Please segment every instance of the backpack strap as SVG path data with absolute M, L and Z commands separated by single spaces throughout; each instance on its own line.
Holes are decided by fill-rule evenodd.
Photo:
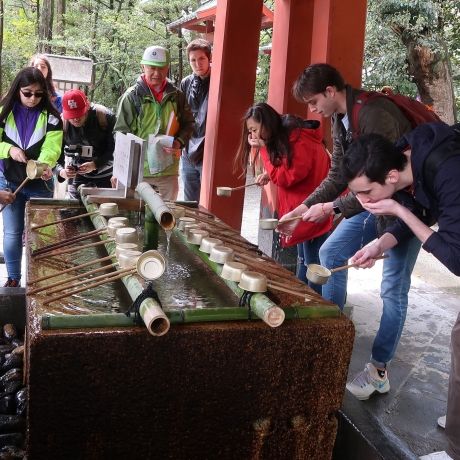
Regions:
M 65 134 L 67 132 L 68 126 L 68 120 L 64 119 L 62 112 L 60 115 L 63 126 L 63 133 Z
M 352 108 L 351 121 L 351 126 L 352 136 L 354 140 L 360 135 L 359 122 L 359 114 L 362 108 L 368 101 L 377 97 L 384 97 L 385 95 L 381 93 L 377 92 L 369 91 L 362 91 L 355 100 Z
M 99 126 L 104 130 L 108 129 L 107 112 L 105 108 L 105 107 L 99 104 L 93 104 L 94 107 L 96 111 L 96 114 Z

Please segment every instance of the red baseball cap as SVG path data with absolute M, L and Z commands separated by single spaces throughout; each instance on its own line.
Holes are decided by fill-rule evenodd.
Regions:
M 79 118 L 85 115 L 88 110 L 90 105 L 88 100 L 86 96 L 83 91 L 77 89 L 73 89 L 66 92 L 63 97 L 62 103 L 63 113 L 62 111 L 63 118 L 67 120 L 70 119 Z

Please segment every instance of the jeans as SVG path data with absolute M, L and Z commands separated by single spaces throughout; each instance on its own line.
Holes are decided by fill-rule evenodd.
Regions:
M 3 221 L 3 239 L 4 257 L 9 278 L 20 281 L 21 277 L 21 268 L 24 226 L 25 206 L 26 202 L 31 198 L 53 198 L 53 178 L 46 182 L 40 179 L 36 179 L 27 183 L 25 187 L 16 195 L 15 201 L 11 204 L 5 207 L 2 213 Z M 19 185 L 6 180 L 2 173 L 0 173 L 0 190 L 8 189 L 14 192 Z
M 383 263 L 383 271 L 381 287 L 381 296 L 383 304 L 383 310 L 378 331 L 373 343 L 371 361 L 376 367 L 383 368 L 393 357 L 397 347 L 405 320 L 408 301 L 408 292 L 410 288 L 411 276 L 421 245 L 419 240 L 414 236 L 386 252 L 389 256 Z M 376 217 L 366 211 L 342 221 L 321 248 L 319 253 L 321 264 L 329 268 L 333 268 L 343 265 L 362 247 L 377 238 Z M 323 286 L 323 298 L 337 304 L 342 310 L 345 303 L 348 271 L 344 270 L 332 275 L 327 284 Z
M 319 249 L 329 236 L 331 232 L 326 232 L 326 233 L 315 238 L 297 244 L 297 261 L 296 274 L 297 278 L 306 283 L 316 292 L 321 295 L 322 293 L 322 286 L 308 281 L 306 277 L 307 267 L 310 263 L 319 264 Z
M 183 153 L 180 160 L 180 175 L 182 179 L 184 187 L 184 201 L 194 201 L 199 202 L 200 198 L 201 183 L 202 167 L 202 163 L 195 165 L 191 163 L 187 155 Z
M 446 424 L 445 428 L 448 441 L 447 453 L 455 460 L 460 458 L 460 439 L 459 435 L 460 431 L 460 313 L 452 330 L 451 339 L 451 367 L 449 381 L 447 405 Z

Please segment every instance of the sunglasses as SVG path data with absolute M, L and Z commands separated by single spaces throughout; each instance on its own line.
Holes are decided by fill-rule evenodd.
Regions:
M 33 96 L 35 96 L 37 98 L 42 98 L 44 94 L 44 92 L 42 91 L 38 91 L 34 92 L 20 89 L 20 91 L 25 98 L 30 98 Z

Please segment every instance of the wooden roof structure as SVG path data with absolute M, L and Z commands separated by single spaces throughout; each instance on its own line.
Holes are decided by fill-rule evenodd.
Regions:
M 193 12 L 176 20 L 168 25 L 168 29 L 172 32 L 178 33 L 181 29 L 185 29 L 204 34 L 212 34 L 214 31 L 214 27 L 217 9 L 217 0 L 202 0 L 200 7 Z M 261 23 L 260 28 L 265 29 L 273 27 L 274 13 L 267 7 L 263 4 L 261 15 Z

